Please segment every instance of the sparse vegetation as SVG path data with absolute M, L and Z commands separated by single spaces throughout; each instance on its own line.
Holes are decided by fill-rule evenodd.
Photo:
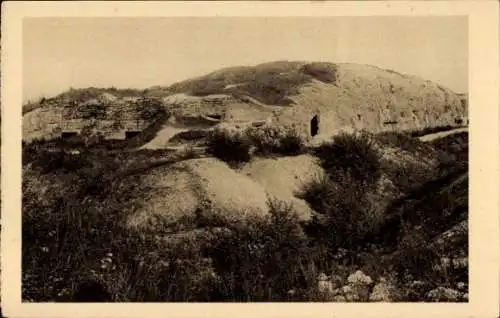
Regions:
M 235 96 L 251 96 L 264 104 L 285 106 L 290 104 L 290 100 L 286 97 L 297 93 L 297 88 L 313 79 L 317 79 L 326 83 L 335 83 L 337 74 L 337 70 L 335 65 L 330 63 L 310 63 L 281 61 L 283 62 L 266 63 L 253 68 L 250 67 L 232 68 L 224 70 L 217 74 L 209 74 L 194 80 L 178 83 L 171 86 L 169 92 L 176 92 L 187 91 L 191 94 L 197 96 L 204 96 L 212 94 L 229 93 Z
M 329 63 L 311 63 L 303 66 L 301 69 L 302 72 L 309 75 L 325 83 L 331 83 L 335 84 L 337 80 L 337 69 L 336 65 Z
M 305 152 L 306 148 L 305 138 L 293 127 L 289 126 L 279 126 L 265 125 L 265 126 L 257 128 L 252 127 L 247 129 L 246 133 L 252 141 L 254 146 L 256 147 L 256 153 L 263 155 L 281 154 L 282 155 L 297 155 Z
M 245 134 L 239 131 L 233 131 L 217 129 L 210 134 L 207 144 L 207 152 L 212 155 L 222 160 L 230 163 L 247 162 L 251 159 L 252 143 L 251 139 Z
M 340 248 L 356 249 L 356 246 L 361 246 L 361 242 L 363 238 L 381 223 L 382 216 L 378 215 L 372 211 L 373 208 L 366 199 L 367 188 L 365 184 L 348 176 L 343 179 L 335 181 L 329 176 L 317 180 L 314 182 L 305 186 L 304 193 L 300 196 L 309 203 L 313 209 L 322 215 L 321 222 L 315 222 L 309 226 L 310 232 L 318 240 L 323 241 L 326 246 L 333 250 Z
M 368 133 L 363 132 L 355 135 L 344 133 L 335 136 L 333 140 L 322 145 L 314 153 L 320 158 L 323 168 L 331 175 L 333 179 L 337 179 L 337 175 L 349 175 L 355 180 L 369 183 L 373 183 L 379 178 L 381 171 L 381 165 L 378 153 L 374 148 L 372 139 Z
M 243 223 L 219 224 L 171 234 L 161 230 L 137 233 L 124 228 L 125 211 L 142 197 L 140 173 L 155 165 L 169 164 L 163 152 L 144 150 L 130 153 L 91 149 L 74 154 L 62 149 L 58 152 L 47 152 L 47 142 L 39 141 L 23 146 L 23 299 L 41 301 L 72 301 L 76 292 L 81 299 L 81 287 L 92 282 L 109 293 L 108 301 L 374 301 L 380 297 L 394 301 L 418 301 L 436 299 L 443 301 L 466 301 L 467 277 L 466 268 L 454 265 L 467 251 L 467 241 L 455 240 L 455 247 L 448 251 L 434 248 L 429 244 L 436 236 L 467 217 L 467 182 L 459 182 L 454 175 L 407 193 L 410 199 L 401 198 L 382 213 L 375 212 L 373 202 L 368 199 L 380 173 L 385 173 L 373 151 L 369 135 L 342 135 L 323 147 L 319 153 L 327 172 L 326 176 L 306 185 L 301 195 L 318 214 L 309 222 L 300 221 L 291 206 L 280 201 L 270 200 L 270 215 L 264 219 L 249 219 Z M 227 142 L 228 134 L 222 130 L 216 138 L 220 138 L 213 148 L 225 155 L 235 155 L 227 149 L 249 150 L 252 144 L 250 137 L 243 146 L 234 140 Z M 447 141 L 436 141 L 432 147 L 448 153 L 454 150 L 452 138 L 448 137 Z M 333 283 L 330 292 L 318 279 L 319 273 L 325 273 Z M 400 229 L 391 240 L 379 240 L 396 228 Z M 448 257 L 452 267 L 442 267 L 443 257 Z M 123 180 L 124 175 L 137 176 L 133 182 Z M 391 226 L 392 219 L 398 220 L 402 217 L 402 224 Z M 370 182 L 360 178 L 363 174 L 372 176 Z M 390 293 L 380 295 L 380 288 L 386 288 Z M 466 135 L 461 135 L 459 143 L 466 141 Z M 345 165 L 347 155 L 351 166 Z M 444 211 L 436 216 L 435 211 Z
M 262 156 L 281 155 L 297 155 L 305 152 L 307 149 L 304 137 L 299 134 L 293 127 L 272 126 L 268 125 L 263 127 L 249 127 L 245 129 L 237 129 L 223 128 L 214 130 L 209 136 L 207 143 L 208 152 L 212 155 L 224 161 L 233 163 L 242 162 L 248 162 L 251 158 L 253 154 Z

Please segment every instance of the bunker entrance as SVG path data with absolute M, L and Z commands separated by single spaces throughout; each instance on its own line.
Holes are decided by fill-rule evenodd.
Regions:
M 132 138 L 140 134 L 140 131 L 126 131 L 125 134 L 125 138 L 128 139 Z
M 310 133 L 312 137 L 316 136 L 318 134 L 319 128 L 319 120 L 317 115 L 311 119 L 310 126 Z
M 79 134 L 76 132 L 62 132 L 61 134 L 61 138 L 64 139 L 68 139 L 76 137 Z

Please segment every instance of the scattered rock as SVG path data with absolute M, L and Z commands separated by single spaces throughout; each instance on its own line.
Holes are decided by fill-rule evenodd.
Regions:
M 375 302 L 389 302 L 392 300 L 391 293 L 394 288 L 394 287 L 389 284 L 386 279 L 382 278 L 381 278 L 379 283 L 375 285 L 370 295 L 369 300 Z
M 338 302 L 346 302 L 347 300 L 345 296 L 339 295 L 337 295 L 333 297 L 333 301 Z
M 373 281 L 370 276 L 365 275 L 362 271 L 359 270 L 349 276 L 348 278 L 348 282 L 351 284 L 356 285 L 368 285 L 373 283 Z
M 461 269 L 468 268 L 468 257 L 461 257 L 457 258 L 453 258 L 452 261 L 452 266 L 456 269 Z
M 321 293 L 326 293 L 333 294 L 334 290 L 332 282 L 328 280 L 330 279 L 328 277 L 325 273 L 321 273 L 318 277 L 318 291 Z
M 330 279 L 334 287 L 334 288 L 338 288 L 342 286 L 343 279 L 338 275 L 332 275 Z
M 426 296 L 429 300 L 436 301 L 457 301 L 461 298 L 461 294 L 460 292 L 453 289 L 440 286 L 440 287 L 434 289 L 428 292 Z

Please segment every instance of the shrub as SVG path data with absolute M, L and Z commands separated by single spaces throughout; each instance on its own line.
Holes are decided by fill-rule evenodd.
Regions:
M 49 151 L 41 150 L 36 157 L 32 162 L 34 168 L 40 169 L 42 173 L 48 173 L 52 172 L 56 170 L 60 170 L 68 172 L 75 172 L 90 164 L 89 159 L 76 154 L 72 154 L 67 151 L 63 150 Z
M 309 233 L 332 249 L 343 248 L 356 248 L 364 237 L 376 229 L 382 221 L 379 216 L 371 211 L 370 205 L 366 198 L 367 188 L 361 183 L 348 177 L 345 177 L 339 181 L 335 181 L 328 177 L 324 177 L 304 186 L 302 193 L 300 195 L 314 210 L 324 216 L 322 219 L 317 218 L 309 227 Z
M 208 152 L 218 158 L 230 163 L 245 162 L 249 161 L 253 153 L 266 156 L 271 154 L 290 155 L 297 155 L 304 152 L 306 148 L 305 141 L 299 133 L 293 127 L 275 127 L 267 125 L 263 127 L 250 127 L 243 130 L 223 128 L 216 129 L 209 135 L 207 143 Z
M 331 142 L 327 142 L 316 149 L 316 155 L 320 158 L 323 168 L 331 175 L 335 178 L 338 173 L 340 178 L 343 175 L 348 175 L 358 181 L 363 181 L 363 183 L 374 183 L 380 176 L 380 167 L 381 165 L 379 156 L 373 146 L 373 142 L 370 135 L 363 133 L 356 135 L 352 135 L 345 132 L 335 136 Z
M 232 131 L 227 129 L 217 129 L 212 131 L 208 138 L 207 147 L 207 152 L 212 155 L 222 160 L 230 163 L 247 162 L 251 159 L 251 151 L 252 145 L 251 141 L 246 134 L 236 130 Z
M 270 202 L 271 216 L 267 221 L 243 226 L 231 226 L 232 235 L 227 237 L 208 253 L 213 256 L 216 269 L 222 279 L 218 287 L 217 293 L 222 301 L 278 301 L 287 299 L 287 292 L 292 289 L 305 289 L 312 284 L 314 274 L 308 273 L 307 269 L 312 257 L 307 246 L 307 239 L 301 228 L 297 217 L 288 205 L 274 201 Z
M 393 184 L 400 192 L 405 193 L 412 190 L 412 189 L 420 186 L 426 182 L 435 178 L 438 176 L 436 169 L 430 167 L 424 163 L 420 162 L 411 162 L 400 164 L 388 161 L 383 161 L 381 165 L 382 171 L 386 174 Z
M 253 144 L 256 148 L 256 152 L 263 155 L 275 154 L 290 155 L 297 155 L 305 151 L 305 140 L 294 127 L 286 126 L 276 126 L 266 125 L 258 128 L 252 127 L 247 129 L 246 133 L 252 141 Z

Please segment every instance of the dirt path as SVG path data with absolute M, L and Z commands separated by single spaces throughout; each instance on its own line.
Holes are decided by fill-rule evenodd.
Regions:
M 434 140 L 440 138 L 450 135 L 462 132 L 466 132 L 468 131 L 468 127 L 464 127 L 462 128 L 458 128 L 446 131 L 439 132 L 426 135 L 417 138 L 421 139 L 420 140 L 425 142 Z
M 163 126 L 158 132 L 154 138 L 149 142 L 140 147 L 140 149 L 183 149 L 183 146 L 175 147 L 167 146 L 170 139 L 179 133 L 187 131 L 194 129 L 203 129 L 207 127 L 194 125 L 175 124 L 177 123 L 166 122 Z

